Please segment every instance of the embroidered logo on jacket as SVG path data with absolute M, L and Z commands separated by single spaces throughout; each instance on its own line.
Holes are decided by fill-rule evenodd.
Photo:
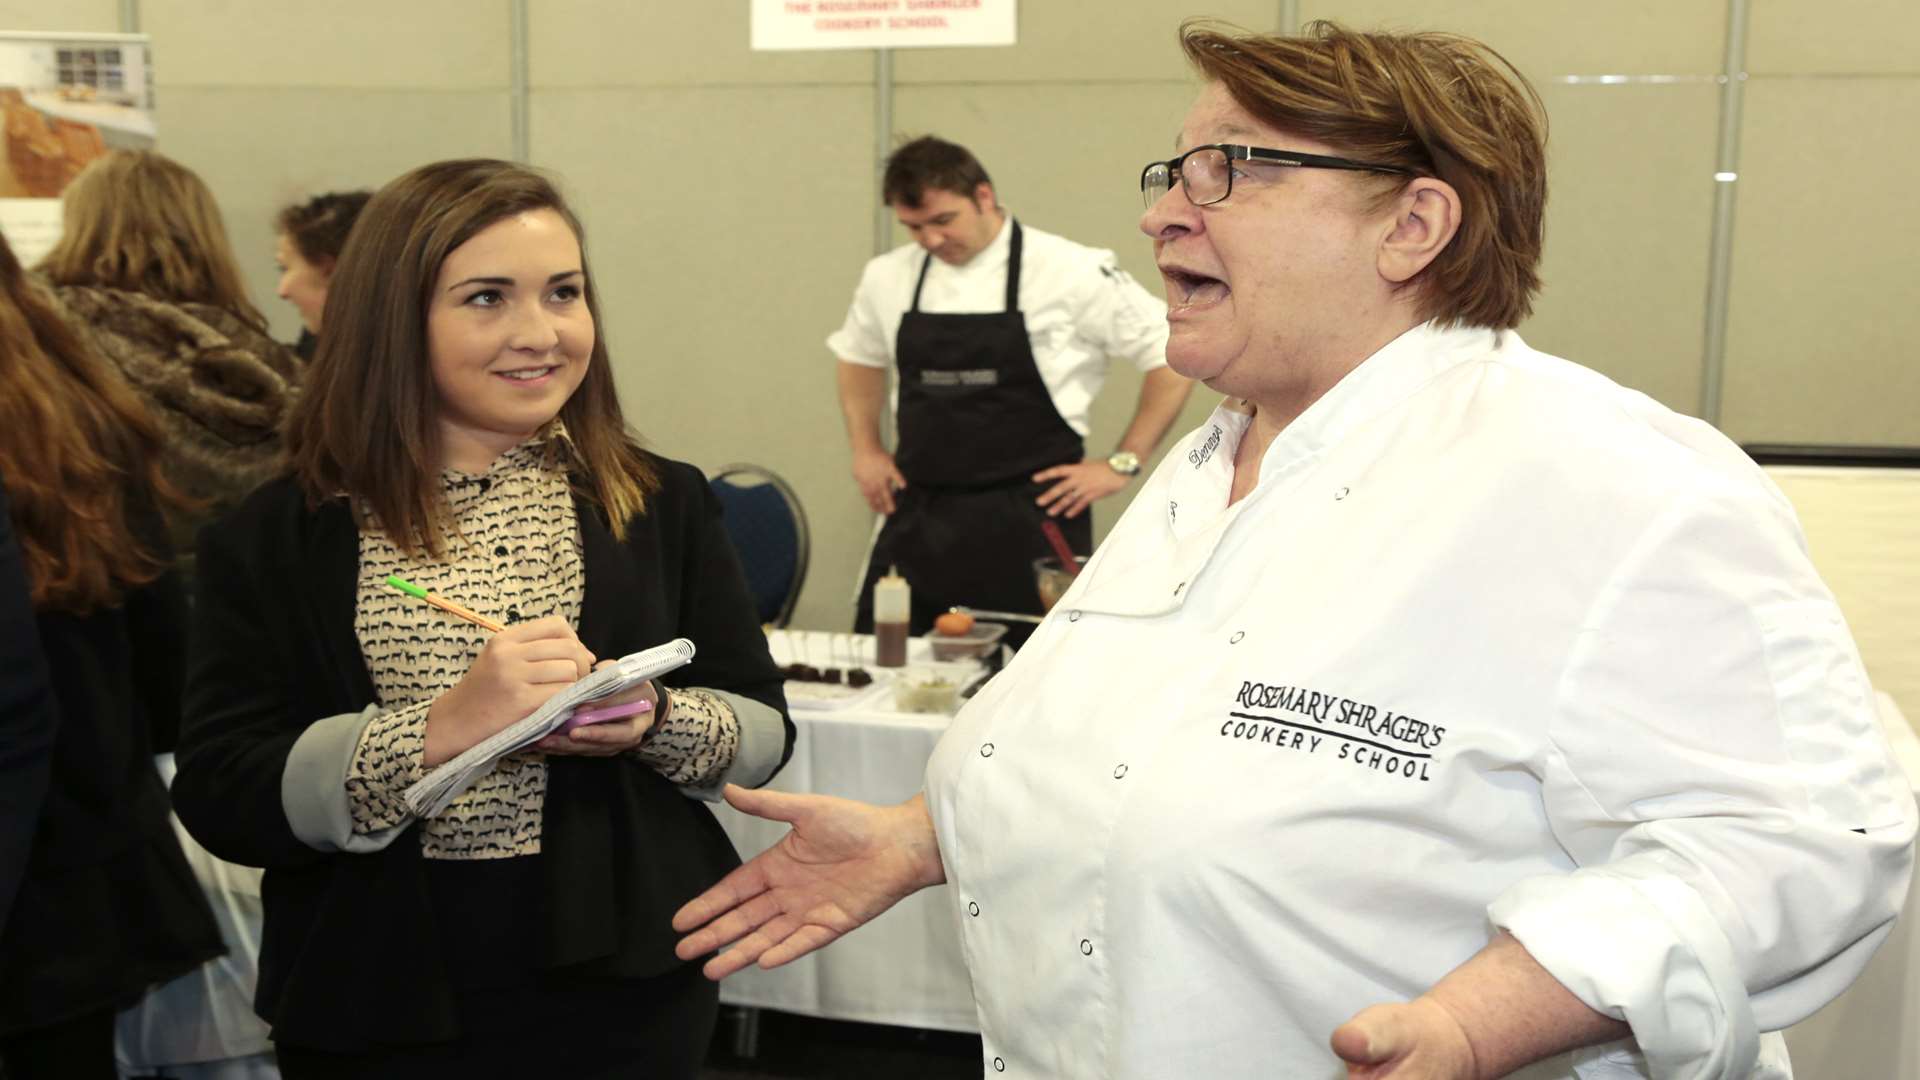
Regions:
M 1300 687 L 1247 681 L 1241 684 L 1218 735 L 1237 742 L 1316 755 L 1325 754 L 1332 760 L 1418 782 L 1430 782 L 1435 755 L 1445 738 L 1446 729 L 1407 715 L 1350 698 Z

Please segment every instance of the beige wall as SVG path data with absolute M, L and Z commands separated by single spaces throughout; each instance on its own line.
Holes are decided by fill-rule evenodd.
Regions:
M 105 33 L 122 32 L 119 0 L 63 0 L 52 4 L 30 0 L 0 0 L 0 30 Z
M 797 618 L 810 626 L 842 625 L 870 521 L 850 484 L 824 337 L 840 321 L 873 233 L 875 65 L 872 53 L 750 53 L 744 4 L 530 0 L 528 31 L 530 159 L 561 174 L 584 216 L 623 394 L 632 419 L 660 450 L 710 468 L 742 459 L 776 467 L 800 489 L 816 533 L 815 563 Z M 1920 316 L 1907 266 L 1920 244 L 1920 220 L 1897 196 L 1920 167 L 1920 7 L 1908 0 L 1740 0 L 1749 31 L 1731 252 L 1723 426 L 1743 441 L 1920 442 L 1915 346 Z M 1525 336 L 1687 411 L 1698 409 L 1702 385 L 1722 70 L 1732 8 L 1726 0 L 1462 0 L 1218 0 L 1209 11 L 1254 29 L 1276 29 L 1288 18 L 1458 30 L 1489 40 L 1539 84 L 1552 120 L 1546 288 Z M 281 1 L 139 0 L 139 21 L 155 42 L 163 149 L 203 173 L 220 194 L 258 299 L 289 337 L 296 319 L 272 294 L 269 218 L 278 205 L 318 189 L 377 185 L 413 164 L 452 155 L 512 154 L 512 5 L 506 0 L 335 0 L 318 19 L 312 5 Z M 1155 283 L 1134 187 L 1140 164 L 1167 151 L 1193 89 L 1174 43 L 1177 15 L 1143 0 L 1087 5 L 1025 0 L 1017 47 L 988 50 L 904 50 L 893 55 L 895 131 L 938 132 L 977 149 L 1011 207 L 1034 224 L 1116 252 L 1137 278 Z M 119 0 L 0 1 L 0 27 L 119 30 Z M 1130 413 L 1138 377 L 1122 370 L 1096 410 L 1093 449 L 1109 447 Z M 1191 427 L 1213 403 L 1202 390 L 1181 423 Z
M 1920 469 L 1849 469 L 1775 465 L 1767 470 L 1792 502 L 1804 526 L 1810 554 L 1845 615 L 1874 687 L 1893 696 L 1910 722 L 1920 729 L 1920 638 Z

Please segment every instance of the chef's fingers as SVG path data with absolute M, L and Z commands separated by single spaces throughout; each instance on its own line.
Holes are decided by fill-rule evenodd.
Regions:
M 757 964 L 764 970 L 778 967 L 829 944 L 840 936 L 839 932 L 816 923 L 809 923 L 801 926 L 778 943 L 761 954 Z
M 1072 492 L 1072 479 L 1062 479 L 1036 498 L 1036 504 L 1042 507 L 1047 507 L 1054 502 L 1069 497 Z
M 771 894 L 763 892 L 726 911 L 693 933 L 687 935 L 676 945 L 676 954 L 683 959 L 691 959 L 737 943 L 782 914 L 779 900 Z
M 734 784 L 726 784 L 721 792 L 726 802 L 741 812 L 761 818 L 793 824 L 809 810 L 821 805 L 844 801 L 820 795 L 788 793 L 766 788 L 749 788 Z
M 742 941 L 711 959 L 702 967 L 703 975 L 713 981 L 718 981 L 754 963 L 765 949 L 767 943 L 756 936 Z M 682 953 L 683 958 L 692 958 L 688 954 Z M 692 956 L 702 955 L 695 952 Z

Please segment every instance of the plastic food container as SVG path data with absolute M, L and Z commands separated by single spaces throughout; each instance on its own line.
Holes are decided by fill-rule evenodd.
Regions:
M 925 635 L 930 645 L 933 659 L 937 661 L 950 661 L 980 658 L 985 656 L 998 646 L 1008 627 L 1002 623 L 976 621 L 966 635 L 945 635 L 936 631 Z
M 895 706 L 899 711 L 918 713 L 952 713 L 957 710 L 961 685 L 951 674 L 938 670 L 908 668 L 896 676 L 893 689 Z

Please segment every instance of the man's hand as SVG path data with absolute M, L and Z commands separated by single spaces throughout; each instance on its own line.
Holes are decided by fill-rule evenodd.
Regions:
M 889 515 L 895 511 L 893 493 L 906 487 L 906 480 L 897 468 L 892 455 L 881 449 L 855 451 L 851 470 L 859 489 L 874 512 Z
M 1055 466 L 1036 473 L 1032 478 L 1035 482 L 1058 481 L 1035 500 L 1038 505 L 1045 508 L 1048 516 L 1076 517 L 1095 501 L 1117 492 L 1127 486 L 1129 478 L 1118 473 L 1102 459 L 1090 459 L 1078 463 Z
M 1409 1003 L 1375 1005 L 1363 1010 L 1333 1032 L 1331 1043 L 1335 1053 L 1348 1064 L 1347 1080 L 1479 1080 L 1474 1051 L 1461 1025 L 1439 1003 L 1423 996 Z

